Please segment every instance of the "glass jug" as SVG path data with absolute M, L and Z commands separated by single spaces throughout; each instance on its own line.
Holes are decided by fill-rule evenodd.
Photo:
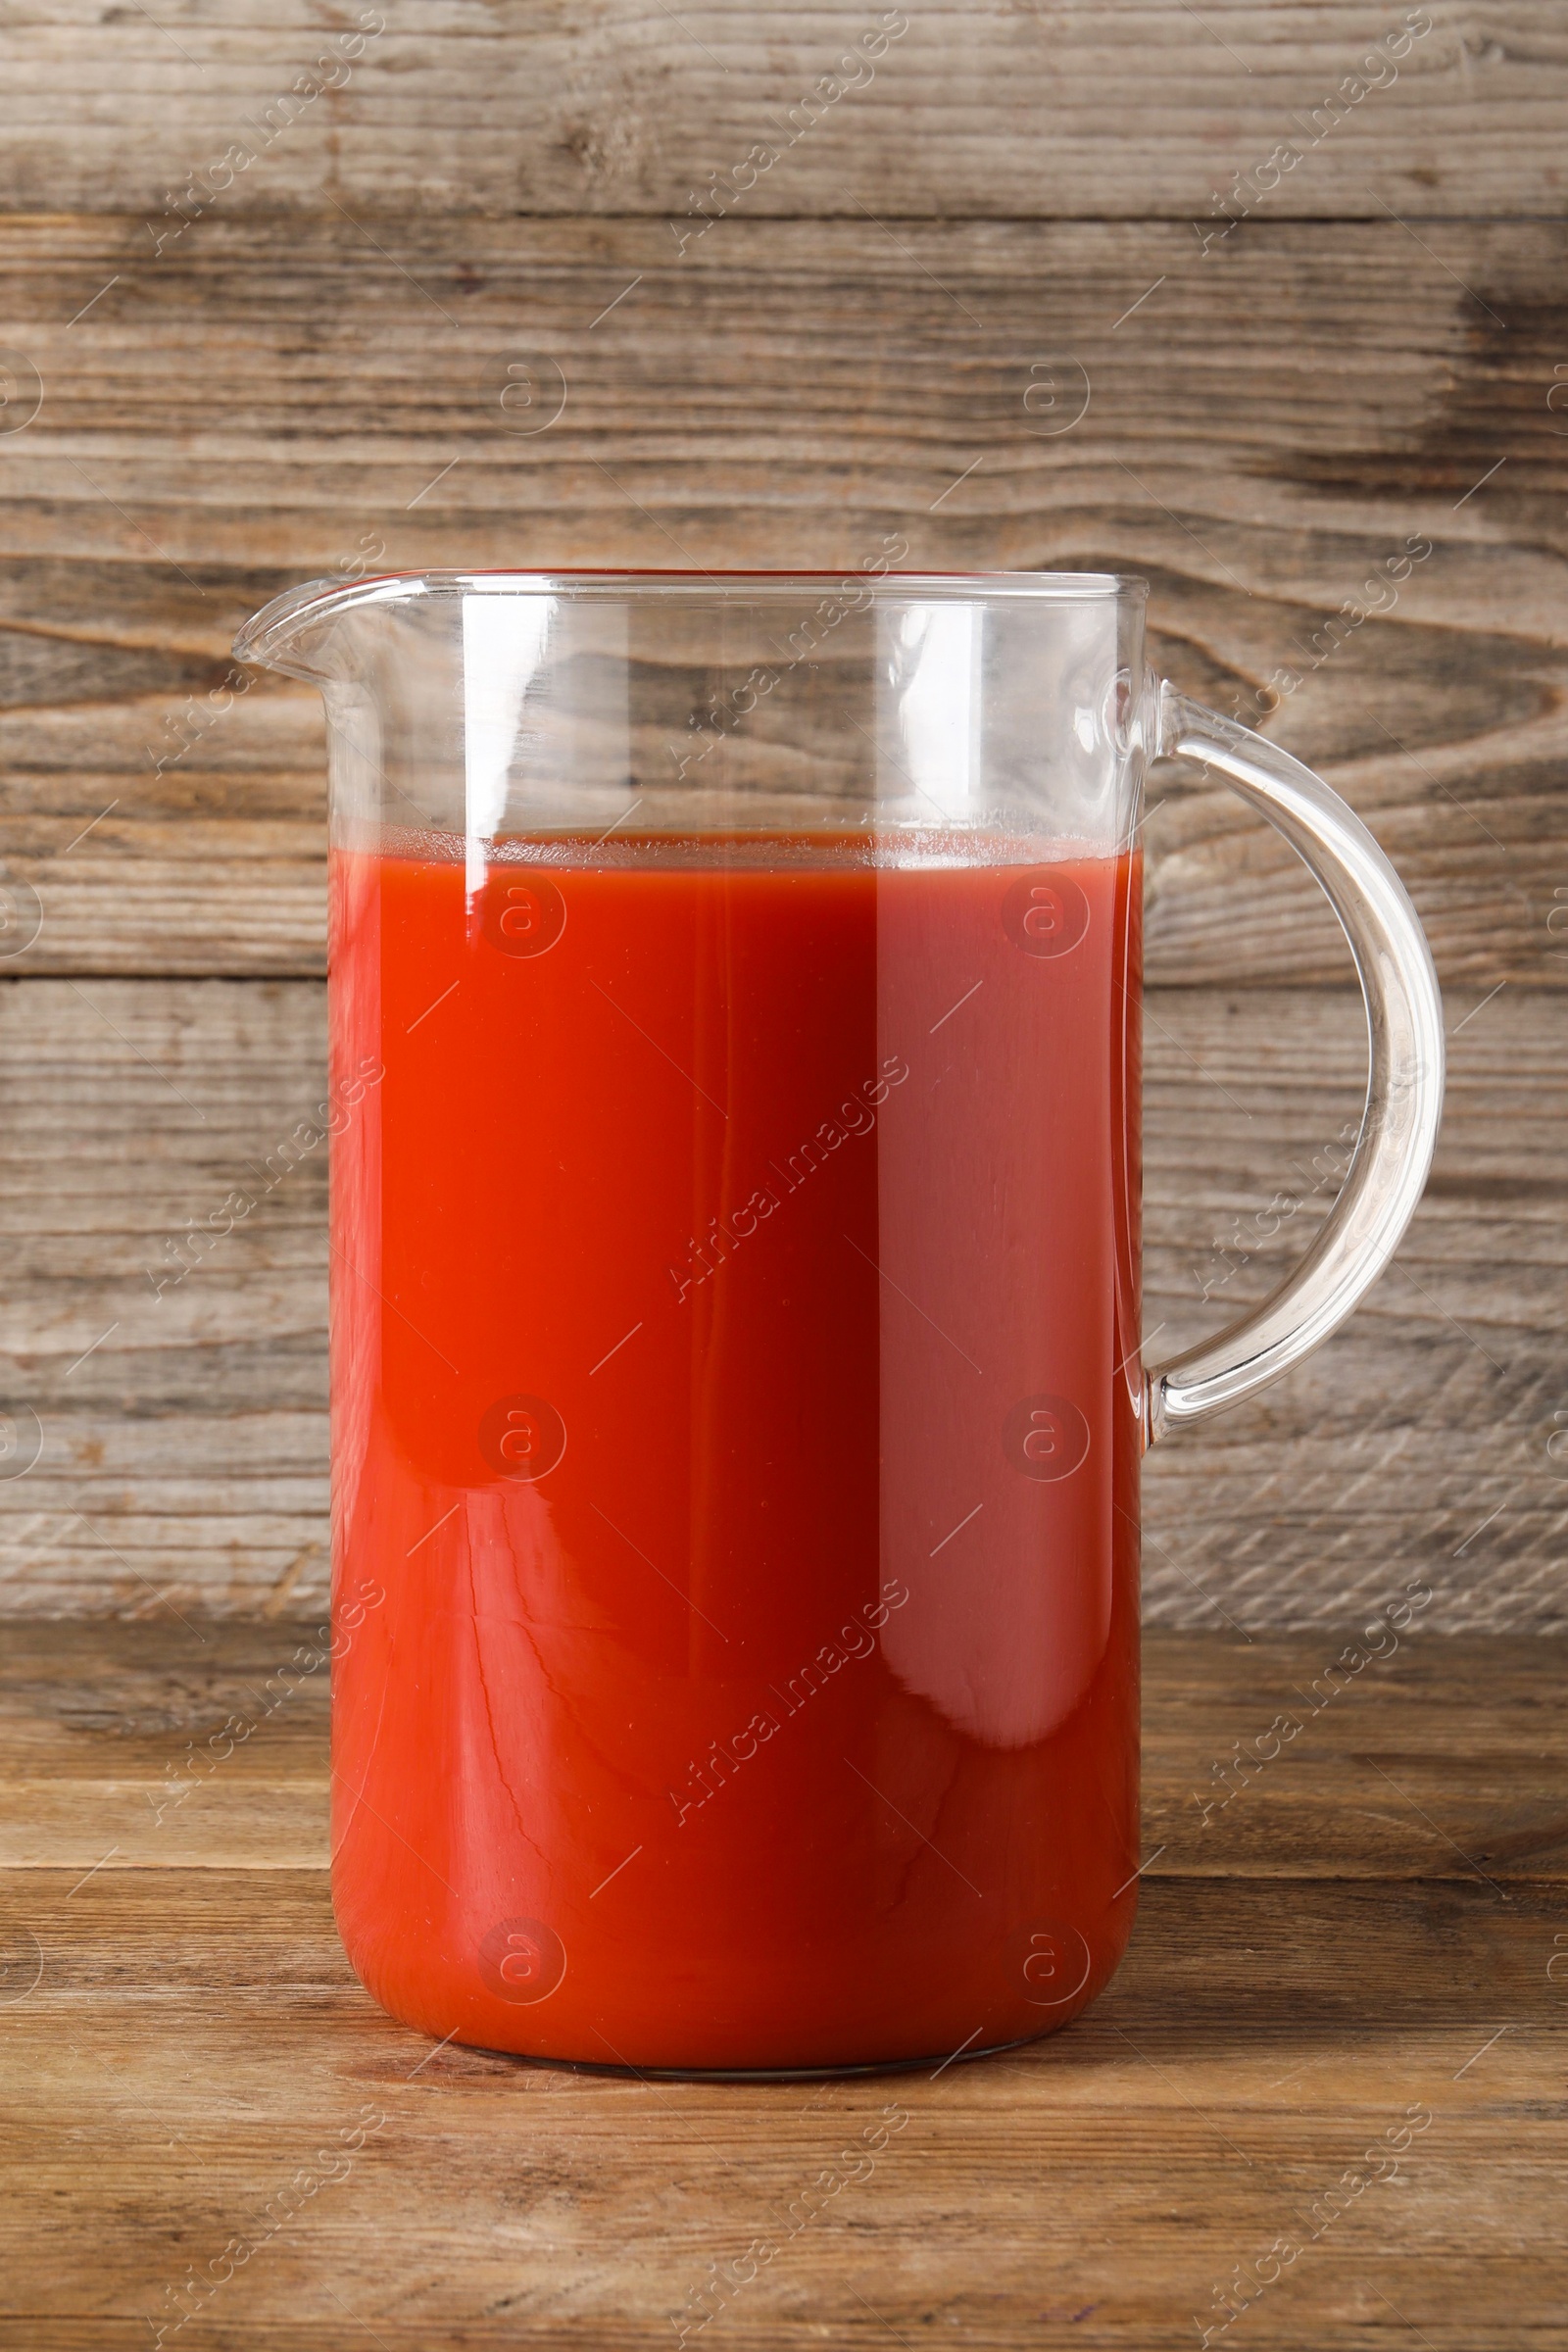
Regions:
M 1061 2027 L 1105 1985 L 1128 1940 L 1138 1889 L 1138 1463 L 1148 1444 L 1260 1390 L 1327 1337 L 1387 1263 L 1422 1191 L 1441 1110 L 1444 1025 L 1430 955 L 1405 892 L 1365 827 L 1310 770 L 1145 669 L 1143 583 L 1108 576 L 857 574 L 433 573 L 301 587 L 242 630 L 237 655 L 321 686 L 330 722 L 331 1355 L 334 1517 L 333 1892 L 347 1952 L 373 1996 L 428 2035 L 554 2059 L 668 2071 L 818 2072 L 981 2053 Z M 1220 1337 L 1146 1371 L 1139 1325 L 1141 792 L 1155 752 L 1201 760 L 1281 829 L 1315 872 L 1347 932 L 1367 1002 L 1371 1063 L 1365 1119 L 1344 1187 L 1311 1250 L 1272 1298 Z

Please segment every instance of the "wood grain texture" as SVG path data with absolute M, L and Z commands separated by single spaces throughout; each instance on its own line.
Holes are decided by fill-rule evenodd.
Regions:
M 858 2082 L 745 2085 L 591 2075 L 430 2044 L 377 2011 L 353 1980 L 332 1929 L 324 1873 L 324 1693 L 318 1680 L 266 1717 L 161 1826 L 152 1821 L 172 1783 L 311 1626 L 14 1627 L 0 1687 L 0 1788 L 14 1817 L 48 1779 L 49 1819 L 0 1856 L 0 2014 L 12 2098 L 0 2127 L 1 2343 L 27 2352 L 128 2352 L 190 2312 L 177 2336 L 255 2352 L 565 2343 L 604 2352 L 696 2337 L 703 2286 L 760 2240 L 777 2252 L 712 2309 L 702 2336 L 774 2351 L 946 2339 L 996 2352 L 1060 2340 L 1102 2352 L 1160 2352 L 1217 2324 L 1219 2292 L 1247 2277 L 1254 2299 L 1233 2333 L 1271 2352 L 1384 2352 L 1418 2337 L 1443 2352 L 1535 2352 L 1559 2342 L 1568 2278 L 1557 2231 L 1568 2141 L 1560 2093 L 1568 1942 L 1562 1849 L 1542 1843 L 1544 1818 L 1568 1819 L 1568 1765 L 1551 1649 L 1532 1641 L 1413 1639 L 1343 1699 L 1344 1714 L 1288 1749 L 1217 1823 L 1198 1827 L 1189 1787 L 1321 1662 L 1313 1636 L 1260 1642 L 1156 1633 L 1147 1648 L 1146 1739 L 1151 1848 L 1131 1953 L 1101 2003 L 1059 2036 L 995 2059 Z M 870 2174 L 813 2201 L 861 2126 L 890 2110 L 897 2127 Z M 1370 2181 L 1371 2151 L 1415 2121 L 1397 2178 Z M 1278 2278 L 1257 2292 L 1257 2265 L 1284 2240 Z
M 9 1404 L 39 1415 L 43 1452 L 26 1475 L 0 1480 L 0 1594 L 11 1611 L 255 1609 L 277 1591 L 303 1608 L 322 1600 L 326 1571 L 325 1168 L 318 1153 L 270 1180 L 268 1158 L 322 1097 L 323 1010 L 317 982 L 37 980 L 0 988 L 0 1054 L 8 1073 L 9 1115 L 0 1137 L 0 1200 L 9 1266 L 0 1319 Z M 1424 1579 L 1435 1594 L 1428 1621 L 1446 1627 L 1568 1627 L 1562 1561 L 1568 1491 L 1560 1336 L 1568 1263 L 1560 1137 L 1568 1110 L 1568 1010 L 1561 996 L 1507 990 L 1452 1000 L 1448 1107 L 1433 1187 L 1394 1268 L 1333 1344 L 1264 1397 L 1159 1447 L 1146 1469 L 1146 1598 L 1152 1619 L 1173 1624 L 1351 1626 Z M 1327 991 L 1223 992 L 1152 991 L 1147 1020 L 1146 1334 L 1156 1358 L 1216 1328 L 1268 1289 L 1326 1213 L 1359 1111 L 1366 1049 L 1358 1001 Z M 259 1202 L 181 1283 L 154 1292 L 172 1243 L 242 1185 Z
M 1444 1637 L 1418 1609 L 1401 1635 L 1387 1627 L 1376 1658 L 1327 1674 L 1347 1645 L 1318 1633 L 1150 1630 L 1145 1658 L 1144 1824 L 1156 1879 L 1451 1880 L 1459 1886 L 1519 1888 L 1568 1878 L 1568 1746 L 1555 1650 L 1531 1636 Z M 0 1691 L 0 1870 L 90 1868 L 113 1842 L 115 1871 L 320 1869 L 326 1862 L 327 1628 L 294 1613 L 297 1595 L 273 1615 L 137 1622 L 12 1620 Z M 1283 1717 L 1298 1729 L 1266 1738 Z
M 1328 0 L 1278 11 L 1250 0 L 1216 0 L 1200 13 L 1121 0 L 1087 10 L 1009 0 L 978 6 L 689 6 L 677 11 L 622 0 L 570 8 L 515 0 L 383 0 L 385 5 L 246 9 L 240 0 L 174 0 L 159 12 L 76 6 L 17 14 L 8 29 L 7 71 L 16 118 L 4 191 L 15 209 L 144 210 L 152 219 L 198 172 L 226 209 L 324 211 L 329 204 L 486 213 L 687 215 L 689 198 L 734 176 L 760 142 L 776 160 L 740 192 L 757 213 L 841 216 L 858 203 L 889 216 L 1207 216 L 1210 196 L 1293 142 L 1301 161 L 1277 176 L 1269 200 L 1281 214 L 1374 215 L 1380 200 L 1406 214 L 1562 212 L 1568 42 L 1552 0 L 1411 9 Z M 861 36 L 902 23 L 869 74 Z M 1390 53 L 1408 22 L 1430 28 Z
M 1446 1109 L 1429 1192 L 1392 1267 L 1335 1341 L 1272 1391 L 1152 1454 L 1145 1470 L 1146 1590 L 1152 1608 L 1189 1622 L 1200 1592 L 1250 1626 L 1376 1609 L 1419 1575 L 1437 1590 L 1444 1623 L 1563 1626 L 1565 1500 L 1560 1324 L 1568 1267 L 1559 1154 L 1564 1113 L 1551 999 L 1507 991 L 1450 999 Z M 1325 1213 L 1359 1109 L 1365 1048 L 1357 1004 L 1304 993 L 1195 999 L 1167 990 L 1149 1002 L 1145 1344 L 1156 1357 L 1264 1296 Z
M 3 992 L 4 1060 L 9 1107 L 0 1204 L 17 1249 L 4 1307 L 14 1409 L 31 1404 L 47 1434 L 36 1468 L 2 1484 L 12 1571 L 44 1606 L 151 1605 L 172 1579 L 173 1607 L 210 1583 L 255 1604 L 303 1576 L 302 1606 L 321 1592 L 325 1561 L 325 1167 L 317 1153 L 274 1182 L 264 1163 L 321 1098 L 325 1056 L 318 984 L 13 982 Z M 246 1183 L 259 1206 L 184 1283 L 154 1291 L 171 1264 L 166 1246 Z
M 368 234 L 336 216 L 325 224 L 212 220 L 152 265 L 126 222 L 21 220 L 0 228 L 0 292 L 43 390 L 37 416 L 0 440 L 0 737 L 8 875 L 39 894 L 43 927 L 14 968 L 33 972 L 304 974 L 322 968 L 322 731 L 315 695 L 264 678 L 234 690 L 226 649 L 235 623 L 273 590 L 304 575 L 436 564 L 857 565 L 895 535 L 912 566 L 1118 568 L 1151 578 L 1153 661 L 1217 709 L 1263 721 L 1276 672 L 1294 678 L 1266 731 L 1323 770 L 1370 820 L 1404 871 L 1449 983 L 1562 986 L 1568 955 L 1549 930 L 1568 888 L 1563 629 L 1568 435 L 1549 400 L 1565 336 L 1563 228 L 1432 225 L 1425 253 L 1392 223 L 1250 224 L 1205 261 L 1162 223 L 728 223 L 679 264 L 650 223 L 403 220 Z M 1155 982 L 1345 984 L 1345 948 L 1310 880 L 1286 849 L 1213 782 L 1175 768 L 1155 778 L 1151 838 L 1151 973 Z M 517 356 L 565 382 L 560 418 L 533 436 L 509 432 L 498 390 Z M 1071 430 L 1037 431 L 1076 406 L 1081 365 L 1092 393 Z

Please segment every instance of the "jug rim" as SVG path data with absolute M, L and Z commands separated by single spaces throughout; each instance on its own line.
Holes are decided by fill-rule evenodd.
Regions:
M 937 601 L 967 589 L 967 602 L 1000 599 L 1063 604 L 1147 599 L 1149 582 L 1133 574 L 1021 570 L 934 572 L 897 570 L 633 568 L 438 568 L 371 574 L 354 581 L 318 577 L 280 593 L 249 618 L 236 633 L 232 649 L 237 660 L 261 666 L 290 667 L 276 658 L 306 628 L 329 617 L 378 604 L 465 594 L 545 595 L 610 603 L 629 595 L 652 602 L 697 602 L 714 595 L 785 600 L 821 592 L 825 581 L 877 602 Z

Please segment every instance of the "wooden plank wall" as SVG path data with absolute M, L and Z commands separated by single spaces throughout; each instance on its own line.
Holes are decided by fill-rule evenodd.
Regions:
M 8 27 L 0 260 L 0 790 L 4 797 L 0 1343 L 17 1445 L 0 1479 L 0 1606 L 49 1612 L 314 1607 L 325 1582 L 324 1167 L 308 1160 L 186 1284 L 155 1298 L 147 1270 L 320 1098 L 323 733 L 315 696 L 272 679 L 229 680 L 232 627 L 274 589 L 311 574 L 442 564 L 854 565 L 896 531 L 916 566 L 1121 567 L 1151 578 L 1155 658 L 1186 689 L 1250 717 L 1278 667 L 1298 677 L 1266 731 L 1324 769 L 1398 859 L 1432 936 L 1449 1005 L 1452 1086 L 1436 1180 L 1403 1253 L 1349 1331 L 1269 1397 L 1161 1450 L 1148 1469 L 1150 1612 L 1174 1624 L 1340 1620 L 1426 1576 L 1445 1627 L 1564 1626 L 1568 855 L 1563 778 L 1568 492 L 1568 26 L 1555 0 L 1421 8 L 1171 0 L 784 8 L 607 0 L 382 0 L 378 8 L 166 0 L 152 13 L 56 0 Z M 1344 948 L 1299 868 L 1227 795 L 1173 767 L 1158 774 L 1151 838 L 1148 1322 L 1162 1352 L 1261 1293 L 1324 1211 L 1326 1152 L 1357 1109 L 1363 1046 Z M 515 364 L 564 401 L 530 433 L 498 405 Z M 1395 600 L 1364 585 L 1420 546 Z

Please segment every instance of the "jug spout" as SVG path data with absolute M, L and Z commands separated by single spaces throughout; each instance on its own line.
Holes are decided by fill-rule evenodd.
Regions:
M 307 582 L 274 598 L 242 625 L 233 642 L 234 657 L 243 662 L 280 672 L 319 686 L 356 682 L 364 675 L 367 648 L 361 621 L 388 604 L 404 605 L 425 593 L 424 580 L 402 575 L 350 581 L 321 579 Z

